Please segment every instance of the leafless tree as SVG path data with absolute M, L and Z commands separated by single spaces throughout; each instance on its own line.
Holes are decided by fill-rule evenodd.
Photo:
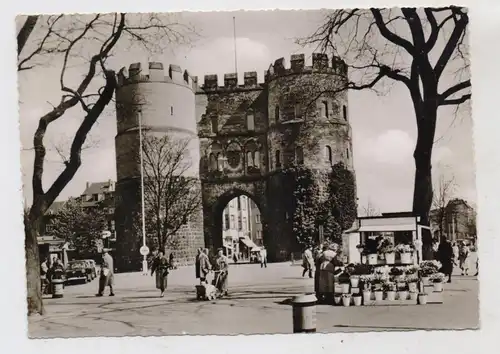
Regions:
M 457 106 L 469 100 L 471 96 L 471 84 L 469 70 L 469 56 L 467 38 L 467 29 L 469 18 L 466 8 L 454 6 L 436 8 L 367 9 L 335 10 L 328 14 L 323 25 L 308 37 L 298 41 L 304 45 L 315 45 L 325 52 L 333 54 L 343 59 L 350 71 L 349 78 L 338 90 L 379 90 L 386 82 L 402 83 L 408 90 L 412 101 L 418 136 L 413 156 L 416 169 L 414 184 L 413 212 L 420 216 L 423 225 L 429 225 L 429 214 L 433 198 L 431 171 L 431 158 L 435 137 L 438 108 L 446 106 Z M 446 70 L 454 78 L 453 83 L 448 86 L 443 77 Z M 430 233 L 423 235 L 424 246 L 428 246 L 431 241 Z
M 189 153 L 191 138 L 178 138 L 171 136 L 156 137 L 151 135 L 146 135 L 143 140 L 143 150 L 144 194 L 147 219 L 151 220 L 149 229 L 158 237 L 159 248 L 163 250 L 167 245 L 171 247 L 176 244 L 176 237 L 178 232 L 191 218 L 196 217 L 201 205 L 201 187 L 198 179 L 188 175 L 193 166 Z
M 48 65 L 61 65 L 58 79 L 61 91 L 57 103 L 45 114 L 39 118 L 39 123 L 33 138 L 34 158 L 34 170 L 32 179 L 33 201 L 25 221 L 25 240 L 28 314 L 44 313 L 41 294 L 39 260 L 37 239 L 41 218 L 53 202 L 72 179 L 81 165 L 81 152 L 89 133 L 113 98 L 117 84 L 115 72 L 108 67 L 108 59 L 118 51 L 137 44 L 150 52 L 160 51 L 174 44 L 187 43 L 194 32 L 190 27 L 176 22 L 171 15 L 113 13 L 109 14 L 32 16 L 17 17 L 21 28 L 18 33 L 18 72 Z M 72 137 L 69 153 L 63 170 L 51 185 L 46 188 L 42 185 L 46 155 L 46 148 L 44 138 L 51 123 L 69 120 L 79 113 L 83 118 L 76 132 Z M 76 83 L 68 78 L 68 71 L 76 67 L 82 68 L 84 73 Z
M 369 199 L 367 205 L 363 207 L 363 212 L 364 216 L 368 217 L 381 215 L 380 214 L 379 210 L 375 207 L 371 201 Z
M 448 213 L 449 211 L 447 207 L 454 194 L 456 188 L 456 184 L 454 176 L 447 178 L 443 173 L 439 178 L 437 189 L 433 196 L 433 199 L 431 217 L 432 221 L 438 226 L 438 230 L 439 236 L 442 236 L 446 228 L 446 221 L 449 216 Z

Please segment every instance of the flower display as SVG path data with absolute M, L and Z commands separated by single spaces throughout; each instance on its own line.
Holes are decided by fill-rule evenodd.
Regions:
M 400 244 L 395 247 L 395 251 L 401 254 L 402 253 L 412 253 L 413 251 L 413 249 L 411 245 L 405 244 Z

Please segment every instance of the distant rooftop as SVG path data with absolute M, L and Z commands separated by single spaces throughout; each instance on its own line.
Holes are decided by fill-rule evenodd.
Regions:
M 115 188 L 115 182 L 111 180 L 107 180 L 109 181 L 101 182 L 87 182 L 86 188 L 83 193 L 82 195 L 91 195 L 103 193 L 114 192 Z

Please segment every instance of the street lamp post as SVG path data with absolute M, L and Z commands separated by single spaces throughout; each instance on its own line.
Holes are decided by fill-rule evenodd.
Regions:
M 146 245 L 145 215 L 144 187 L 143 159 L 143 147 L 142 124 L 142 110 L 139 110 L 139 117 L 138 121 L 139 125 L 139 139 L 140 161 L 140 169 L 141 191 L 141 199 L 142 229 L 142 233 L 143 245 L 141 248 L 140 252 L 143 257 L 142 265 L 142 269 L 143 275 L 147 275 L 148 268 L 147 259 L 147 254 L 149 251 Z

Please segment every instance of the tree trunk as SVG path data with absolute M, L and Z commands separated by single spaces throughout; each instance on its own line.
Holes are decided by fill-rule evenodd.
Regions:
M 426 113 L 424 117 L 417 118 L 418 126 L 418 135 L 416 147 L 414 152 L 415 168 L 416 166 L 415 175 L 413 205 L 413 212 L 420 217 L 420 224 L 430 227 L 430 220 L 429 215 L 432 204 L 433 197 L 431 157 L 436 124 L 437 108 L 433 109 L 425 109 Z M 430 230 L 422 229 L 422 253 L 423 260 L 429 260 L 433 259 L 432 242 L 432 236 Z
M 27 295 L 27 299 L 28 315 L 38 314 L 42 315 L 45 313 L 43 304 L 41 290 L 40 266 L 39 253 L 37 239 L 38 233 L 39 217 L 32 217 L 37 213 L 31 210 L 30 215 L 24 219 L 25 227 L 25 245 L 26 267 Z

